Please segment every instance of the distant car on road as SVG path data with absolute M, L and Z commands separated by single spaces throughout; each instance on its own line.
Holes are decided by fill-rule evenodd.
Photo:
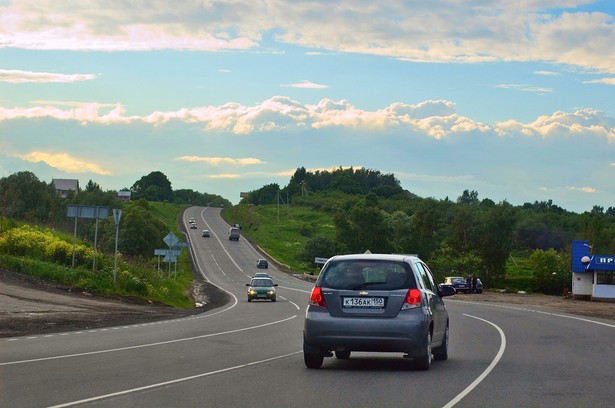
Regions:
M 196 223 L 191 223 L 190 226 L 191 229 L 197 229 L 198 227 Z
M 430 368 L 433 359 L 444 360 L 448 359 L 449 316 L 442 298 L 456 293 L 451 286 L 437 285 L 431 272 L 425 263 L 417 257 L 409 255 L 357 254 L 337 256 L 329 259 L 321 271 L 310 296 L 304 322 L 303 341 L 304 364 L 311 369 L 320 368 L 325 357 L 334 355 L 339 359 L 348 359 L 352 351 L 381 352 L 402 352 L 406 358 L 411 358 L 416 369 L 426 370 Z
M 268 261 L 265 259 L 258 259 L 256 263 L 257 268 L 268 269 Z
M 240 232 L 239 228 L 235 227 L 231 227 L 229 231 L 229 240 L 233 240 L 238 241 L 240 237 Z
M 246 284 L 248 287 L 247 293 L 248 301 L 249 302 L 256 299 L 271 300 L 272 302 L 276 302 L 276 291 L 275 287 L 279 285 L 274 283 L 270 278 L 253 278 L 250 283 Z
M 202 237 L 210 237 L 210 231 L 206 229 L 202 231 Z

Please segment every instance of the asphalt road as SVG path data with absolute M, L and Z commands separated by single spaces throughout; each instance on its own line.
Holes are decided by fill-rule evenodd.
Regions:
M 279 285 L 277 302 L 259 301 L 247 303 L 245 285 L 256 270 L 256 259 L 262 256 L 243 238 L 237 242 L 228 240 L 228 227 L 219 216 L 218 209 L 194 207 L 185 212 L 185 219 L 196 217 L 199 227 L 188 232 L 195 261 L 207 279 L 230 293 L 232 300 L 227 306 L 187 318 L 145 324 L 27 337 L 0 339 L 0 407 L 62 407 L 75 406 L 118 407 L 233 407 L 241 406 L 274 407 L 556 407 L 615 407 L 615 389 L 612 384 L 615 358 L 615 321 L 543 312 L 517 305 L 496 305 L 446 300 L 452 324 L 449 361 L 436 361 L 428 372 L 412 370 L 410 362 L 395 354 L 354 353 L 349 360 L 326 359 L 321 370 L 305 369 L 301 352 L 303 315 L 311 284 L 278 271 L 272 262 L 268 271 Z M 211 238 L 201 238 L 201 231 L 206 228 L 213 232 Z

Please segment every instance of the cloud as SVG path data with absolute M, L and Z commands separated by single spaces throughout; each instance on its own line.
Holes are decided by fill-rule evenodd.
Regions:
M 611 77 L 612 78 L 604 78 L 595 80 L 585 81 L 582 83 L 593 84 L 602 84 L 611 85 L 615 86 L 615 78 Z
M 208 176 L 208 178 L 215 179 L 236 179 L 241 177 L 241 175 L 237 174 L 218 174 L 216 175 L 212 175 Z
M 373 2 L 367 5 L 361 0 L 349 0 L 332 7 L 329 1 L 291 2 L 275 0 L 267 2 L 236 0 L 231 5 L 220 2 L 171 2 L 160 0 L 131 3 L 131 7 L 124 7 L 124 3 L 106 3 L 102 8 L 97 0 L 83 0 L 76 4 L 52 0 L 21 0 L 0 5 L 0 45 L 13 48 L 99 51 L 172 49 L 209 51 L 258 50 L 271 35 L 279 43 L 307 47 L 321 53 L 357 53 L 391 57 L 409 61 L 470 63 L 502 61 L 537 61 L 556 64 L 566 64 L 600 72 L 615 73 L 615 27 L 613 15 L 601 11 L 589 12 L 581 11 L 579 5 L 593 2 L 586 0 L 562 2 L 529 0 L 521 2 L 501 1 L 490 2 L 487 8 L 482 1 L 469 3 L 456 0 L 436 0 L 428 2 Z
M 92 173 L 100 175 L 110 175 L 111 173 L 104 170 L 97 164 L 77 159 L 66 153 L 50 153 L 38 151 L 33 151 L 23 155 L 15 155 L 18 157 L 29 162 L 36 163 L 43 162 L 52 167 L 68 173 Z
M 596 193 L 597 191 L 595 188 L 591 187 L 580 187 L 568 186 L 567 189 L 573 191 L 578 191 L 586 193 Z
M 96 79 L 96 75 L 90 74 L 72 74 L 72 75 L 52 73 L 14 70 L 0 70 L 0 82 L 16 83 L 15 84 L 32 82 L 37 83 L 66 83 L 90 80 Z
M 495 86 L 498 88 L 505 89 L 509 89 L 527 92 L 548 93 L 552 92 L 552 88 L 538 87 L 529 85 L 521 84 L 500 84 Z
M 561 75 L 557 72 L 542 70 L 537 70 L 539 71 L 534 71 L 534 74 L 538 75 L 549 76 L 556 76 Z
M 554 113 L 550 116 L 541 116 L 531 123 L 525 124 L 512 120 L 497 123 L 495 127 L 497 132 L 502 135 L 517 135 L 551 137 L 568 137 L 584 135 L 593 135 L 601 138 L 605 138 L 610 142 L 615 142 L 615 118 L 606 116 L 603 112 L 591 109 L 581 109 L 574 112 L 563 112 L 559 111 Z
M 226 157 L 209 157 L 187 156 L 178 157 L 177 160 L 191 162 L 202 162 L 217 166 L 221 164 L 232 165 L 247 165 L 262 164 L 266 163 L 259 159 L 253 158 L 240 158 L 238 159 Z
M 303 89 L 325 89 L 330 87 L 327 85 L 321 84 L 317 84 L 307 80 L 304 80 L 298 83 L 287 85 L 283 85 L 286 87 L 298 88 Z
M 68 109 L 51 106 L 43 106 L 31 108 L 0 108 L 0 121 L 41 118 L 50 118 L 65 121 L 75 121 L 84 124 L 147 124 L 156 127 L 172 122 L 182 122 L 189 125 L 201 126 L 204 132 L 224 132 L 239 135 L 278 133 L 313 129 L 342 128 L 366 134 L 400 131 L 408 135 L 421 135 L 438 140 L 460 135 L 492 132 L 503 137 L 527 136 L 554 137 L 593 136 L 615 142 L 615 118 L 607 116 L 604 112 L 592 109 L 580 109 L 573 112 L 558 111 L 549 116 L 541 116 L 529 124 L 513 120 L 497 122 L 493 126 L 456 114 L 454 102 L 440 100 L 431 100 L 416 104 L 394 103 L 382 109 L 370 111 L 359 109 L 346 100 L 334 101 L 326 98 L 315 104 L 302 104 L 285 96 L 276 96 L 249 107 L 238 103 L 229 103 L 219 106 L 208 106 L 164 112 L 156 112 L 143 116 L 126 116 L 124 107 L 120 104 L 82 103 L 67 103 Z M 225 159 L 198 159 L 210 163 L 223 163 Z M 198 161 L 196 157 L 186 156 L 182 160 Z

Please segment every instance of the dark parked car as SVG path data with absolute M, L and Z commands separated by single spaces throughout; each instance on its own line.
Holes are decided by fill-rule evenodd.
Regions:
M 444 284 L 447 285 L 453 286 L 457 292 L 462 293 L 471 293 L 471 287 L 468 283 L 467 278 L 456 276 L 458 277 L 445 277 Z M 483 293 L 483 285 L 479 278 L 477 278 L 476 293 Z
M 274 283 L 270 278 L 262 278 L 253 278 L 250 283 L 246 284 L 248 287 L 247 294 L 248 298 L 248 302 L 257 299 L 268 299 L 272 301 L 272 302 L 276 302 L 276 291 L 275 287 L 279 285 Z
M 469 287 L 467 284 L 466 278 L 457 276 L 452 276 L 454 277 L 445 277 L 444 282 L 445 285 L 449 285 L 455 288 L 456 292 L 466 293 L 469 291 Z
M 448 359 L 449 317 L 442 297 L 455 294 L 453 287 L 436 285 L 432 274 L 426 264 L 416 256 L 402 255 L 357 254 L 336 256 L 328 260 L 321 272 L 311 293 L 304 323 L 303 340 L 304 363 L 309 368 L 320 368 L 325 357 L 335 356 L 339 359 L 348 359 L 352 351 L 381 352 L 402 352 L 406 358 L 412 358 L 416 368 L 426 370 L 430 368 L 433 356 L 437 361 Z
M 268 261 L 265 259 L 258 259 L 256 263 L 256 266 L 259 268 L 268 269 Z

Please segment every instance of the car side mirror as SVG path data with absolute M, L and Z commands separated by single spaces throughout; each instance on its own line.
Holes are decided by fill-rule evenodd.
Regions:
M 276 283 L 274 283 L 273 286 L 278 286 L 278 284 Z
M 439 284 L 438 287 L 439 291 L 439 295 L 442 297 L 455 295 L 457 293 L 456 292 L 455 288 L 451 285 L 443 284 Z

